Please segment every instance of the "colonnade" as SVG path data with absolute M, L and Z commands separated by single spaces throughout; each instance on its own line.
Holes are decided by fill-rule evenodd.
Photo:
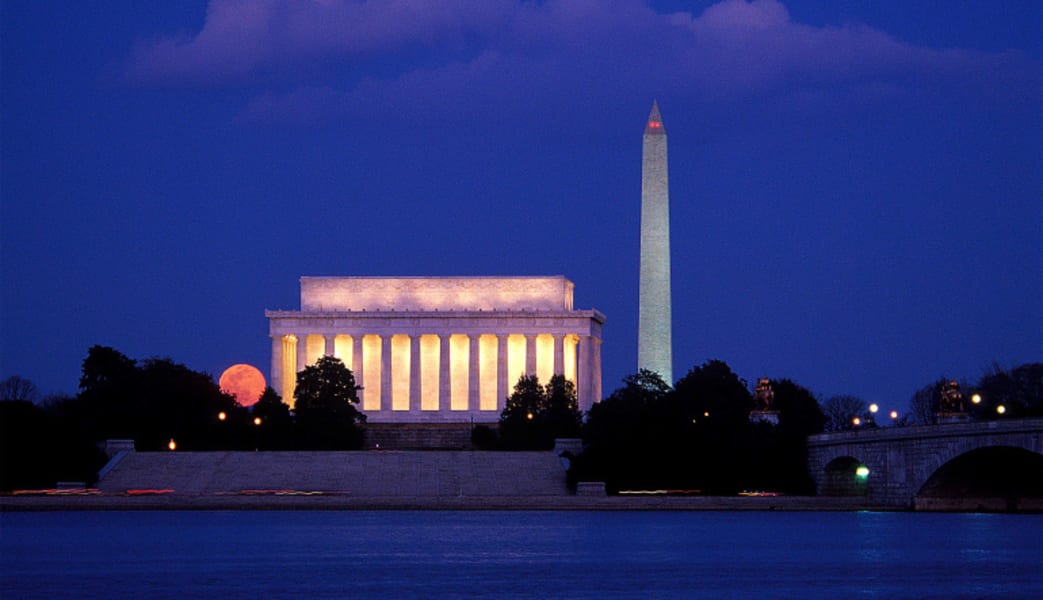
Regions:
M 357 385 L 363 388 L 360 393 L 362 411 L 376 420 L 441 420 L 438 415 L 469 412 L 486 420 L 496 420 L 520 375 L 536 375 L 543 384 L 553 375 L 562 374 L 576 385 L 581 410 L 587 410 L 593 402 L 600 400 L 601 388 L 600 339 L 592 335 L 513 333 L 428 333 L 422 334 L 353 332 L 272 335 L 272 385 L 292 407 L 297 373 L 323 356 L 333 356 L 342 360 L 353 372 Z

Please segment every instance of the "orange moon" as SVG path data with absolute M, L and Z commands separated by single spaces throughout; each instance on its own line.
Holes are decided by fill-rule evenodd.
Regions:
M 257 402 L 266 387 L 266 381 L 260 370 L 248 364 L 235 364 L 224 371 L 220 377 L 219 386 L 222 391 L 234 397 L 241 406 L 251 406 Z

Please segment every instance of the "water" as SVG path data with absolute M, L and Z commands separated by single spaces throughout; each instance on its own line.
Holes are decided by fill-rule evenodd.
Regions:
M 695 597 L 720 598 L 1043 598 L 1043 518 L 1030 515 L 871 513 L 672 512 L 196 512 L 76 512 L 0 514 L 0 596 L 4 598 L 260 598 L 430 598 L 435 597 L 576 598 Z

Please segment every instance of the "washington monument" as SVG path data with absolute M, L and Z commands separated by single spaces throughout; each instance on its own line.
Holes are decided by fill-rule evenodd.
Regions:
M 672 386 L 671 285 L 669 221 L 669 202 L 666 131 L 656 102 L 654 101 L 643 135 L 641 210 L 638 359 L 638 368 L 657 372 L 667 384 Z

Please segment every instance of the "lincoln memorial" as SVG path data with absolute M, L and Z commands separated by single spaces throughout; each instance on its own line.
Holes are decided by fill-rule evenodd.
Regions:
M 292 406 L 297 373 L 324 355 L 340 358 L 352 371 L 360 388 L 361 408 L 371 423 L 491 423 L 496 421 L 520 375 L 535 374 L 543 384 L 554 374 L 561 374 L 576 384 L 580 409 L 585 411 L 601 398 L 601 330 L 606 318 L 596 310 L 573 310 L 573 283 L 562 276 L 540 277 L 301 277 L 301 311 L 266 311 L 272 343 L 271 385 Z

